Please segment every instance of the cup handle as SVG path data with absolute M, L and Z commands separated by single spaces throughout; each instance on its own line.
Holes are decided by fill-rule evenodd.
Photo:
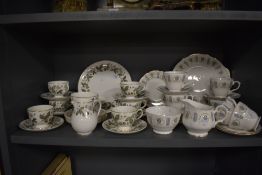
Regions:
M 220 105 L 216 107 L 214 114 L 215 114 L 221 111 L 221 109 L 224 113 L 224 114 L 223 118 L 216 120 L 217 119 L 215 118 L 216 121 L 215 122 L 214 127 L 219 123 L 223 122 L 225 120 L 227 112 L 228 111 L 226 107 L 222 105 Z
M 241 85 L 240 81 L 233 81 L 232 87 L 233 86 L 236 84 L 237 86 L 233 89 L 230 90 L 233 92 L 239 89 Z
M 97 116 L 99 116 L 101 109 L 101 105 L 102 107 L 101 102 L 102 101 L 96 100 L 93 102 L 93 112 L 96 112 L 97 114 Z M 97 106 L 98 106 L 98 107 L 97 108 Z
M 227 97 L 225 104 L 226 102 L 227 104 L 227 101 L 232 103 L 234 106 L 235 108 L 237 105 L 236 101 L 232 98 L 231 97 Z
M 143 100 L 142 102 L 143 106 L 142 104 L 141 108 L 145 108 L 147 104 L 147 100 Z
M 143 110 L 142 109 L 138 109 L 137 112 L 137 119 L 140 119 L 143 115 Z M 139 115 L 139 113 L 140 113 L 140 114 Z

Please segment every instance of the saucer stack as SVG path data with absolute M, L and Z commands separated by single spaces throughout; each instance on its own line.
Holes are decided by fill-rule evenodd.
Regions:
M 71 91 L 70 93 L 69 89 L 69 82 L 67 81 L 50 81 L 49 83 L 48 81 L 48 86 L 49 92 L 41 94 L 41 98 L 48 100 L 50 105 L 54 107 L 54 115 L 63 115 L 65 111 L 71 107 L 70 98 Z
M 184 110 L 184 106 L 183 102 L 180 101 L 183 99 L 189 99 L 196 100 L 194 96 L 190 95 L 191 90 L 192 92 L 192 87 L 190 84 L 186 84 L 184 81 L 186 76 L 184 72 L 176 71 L 166 71 L 168 72 L 164 72 L 164 77 L 166 84 L 166 86 L 162 86 L 158 87 L 158 90 L 164 94 L 164 101 L 167 106 L 176 107 L 182 114 Z
M 131 81 L 127 82 L 121 82 L 120 84 L 121 90 L 121 94 L 117 94 L 114 98 L 115 98 L 114 104 L 113 102 L 110 110 L 112 118 L 105 121 L 102 125 L 105 130 L 115 133 L 120 134 L 131 134 L 139 132 L 145 129 L 147 126 L 146 122 L 140 119 L 145 113 L 145 108 L 147 104 L 147 101 L 145 96 L 144 95 L 144 87 L 141 83 L 134 81 Z M 128 126 L 122 126 L 125 122 L 130 121 L 130 123 L 126 124 L 124 124 Z M 131 118 L 134 117 L 136 118 Z

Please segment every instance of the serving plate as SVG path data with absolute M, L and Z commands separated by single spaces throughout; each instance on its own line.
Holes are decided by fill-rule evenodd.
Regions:
M 210 87 L 210 78 L 221 77 L 229 77 L 230 79 L 230 73 L 228 69 L 218 60 L 215 58 L 207 54 L 192 54 L 185 58 L 184 58 L 175 66 L 174 71 L 183 71 L 187 74 L 186 78 L 186 82 L 192 82 L 193 88 L 193 92 L 199 94 L 207 94 L 211 96 Z
M 117 63 L 112 61 L 104 60 L 105 61 L 100 61 L 93 64 L 87 67 L 81 75 L 78 82 L 78 91 L 81 92 L 88 92 L 90 91 L 98 93 L 100 101 L 101 100 L 107 102 L 113 102 L 115 94 L 122 92 L 121 91 L 120 86 L 120 82 L 132 81 L 129 73 L 124 67 Z

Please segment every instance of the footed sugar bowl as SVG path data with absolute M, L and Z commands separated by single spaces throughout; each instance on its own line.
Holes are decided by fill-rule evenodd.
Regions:
M 216 125 L 224 120 L 226 116 L 227 110 L 228 109 L 221 105 L 216 107 L 215 109 L 211 106 L 200 103 L 189 99 L 183 99 L 182 101 L 184 102 L 185 106 L 185 112 L 182 121 L 187 130 L 188 134 L 189 134 L 196 137 L 203 137 L 207 136 L 209 131 L 216 126 Z
M 71 96 L 71 104 L 72 102 L 74 108 L 73 111 L 71 120 L 71 124 L 74 130 L 80 135 L 89 135 L 96 127 L 98 121 L 98 117 L 101 109 L 101 102 L 97 100 L 98 96 L 96 93 L 88 92 L 78 92 L 76 93 L 72 93 Z

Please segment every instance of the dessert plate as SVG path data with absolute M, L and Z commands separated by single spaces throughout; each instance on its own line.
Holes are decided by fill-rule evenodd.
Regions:
M 233 129 L 226 125 L 222 124 L 218 124 L 217 123 L 216 128 L 219 130 L 225 133 L 231 134 L 234 135 L 246 136 L 251 135 L 255 135 L 259 133 L 260 133 L 261 129 L 261 125 L 259 123 L 259 125 L 256 130 L 257 131 L 251 131 L 239 130 Z
M 154 70 L 147 73 L 138 81 L 143 84 L 145 88 L 145 96 L 151 101 L 162 101 L 163 99 L 163 94 L 160 92 L 159 92 L 157 88 L 160 86 L 164 86 L 166 85 L 163 74 L 163 71 Z
M 59 127 L 60 126 L 64 123 L 64 119 L 60 117 L 56 116 L 54 116 L 54 118 L 51 124 L 44 128 L 35 128 L 31 120 L 30 119 L 22 120 L 24 121 L 20 122 L 19 127 L 20 128 L 23 130 L 35 132 L 47 131 L 52 130 Z
M 52 101 L 61 100 L 68 100 L 69 99 L 72 92 L 70 90 L 68 93 L 63 96 L 56 97 L 49 92 L 43 93 L 40 95 L 41 98 Z
M 107 118 L 107 114 L 105 110 L 101 109 L 100 112 L 100 113 L 98 117 L 98 123 L 100 123 L 106 120 Z M 71 124 L 71 118 L 73 110 L 74 109 L 71 109 L 67 110 L 65 113 L 64 111 L 64 116 L 67 123 Z
M 174 71 L 182 71 L 186 73 L 187 74 L 186 78 L 186 82 L 192 82 L 193 84 L 193 92 L 202 94 L 206 93 L 206 94 L 210 95 L 210 78 L 221 77 L 230 77 L 230 73 L 228 69 L 225 67 L 223 65 L 220 61 L 213 57 L 207 54 L 192 54 L 185 58 L 184 58 L 175 66 Z
M 114 99 L 114 95 L 121 92 L 120 86 L 120 82 L 132 81 L 130 75 L 126 69 L 122 66 L 119 64 L 115 62 L 104 60 L 105 61 L 100 61 L 93 64 L 87 67 L 81 75 L 79 80 L 78 83 L 78 91 L 81 92 L 86 92 L 90 91 L 98 93 L 100 100 L 108 102 L 112 102 Z
M 121 130 L 117 129 L 119 128 L 113 121 L 113 119 L 109 119 L 107 120 L 102 123 L 102 127 L 106 130 L 113 133 L 120 134 L 132 134 L 140 132 L 146 128 L 147 127 L 147 123 L 143 120 L 140 119 L 136 121 L 135 122 L 131 129 L 132 130 L 126 131 Z

